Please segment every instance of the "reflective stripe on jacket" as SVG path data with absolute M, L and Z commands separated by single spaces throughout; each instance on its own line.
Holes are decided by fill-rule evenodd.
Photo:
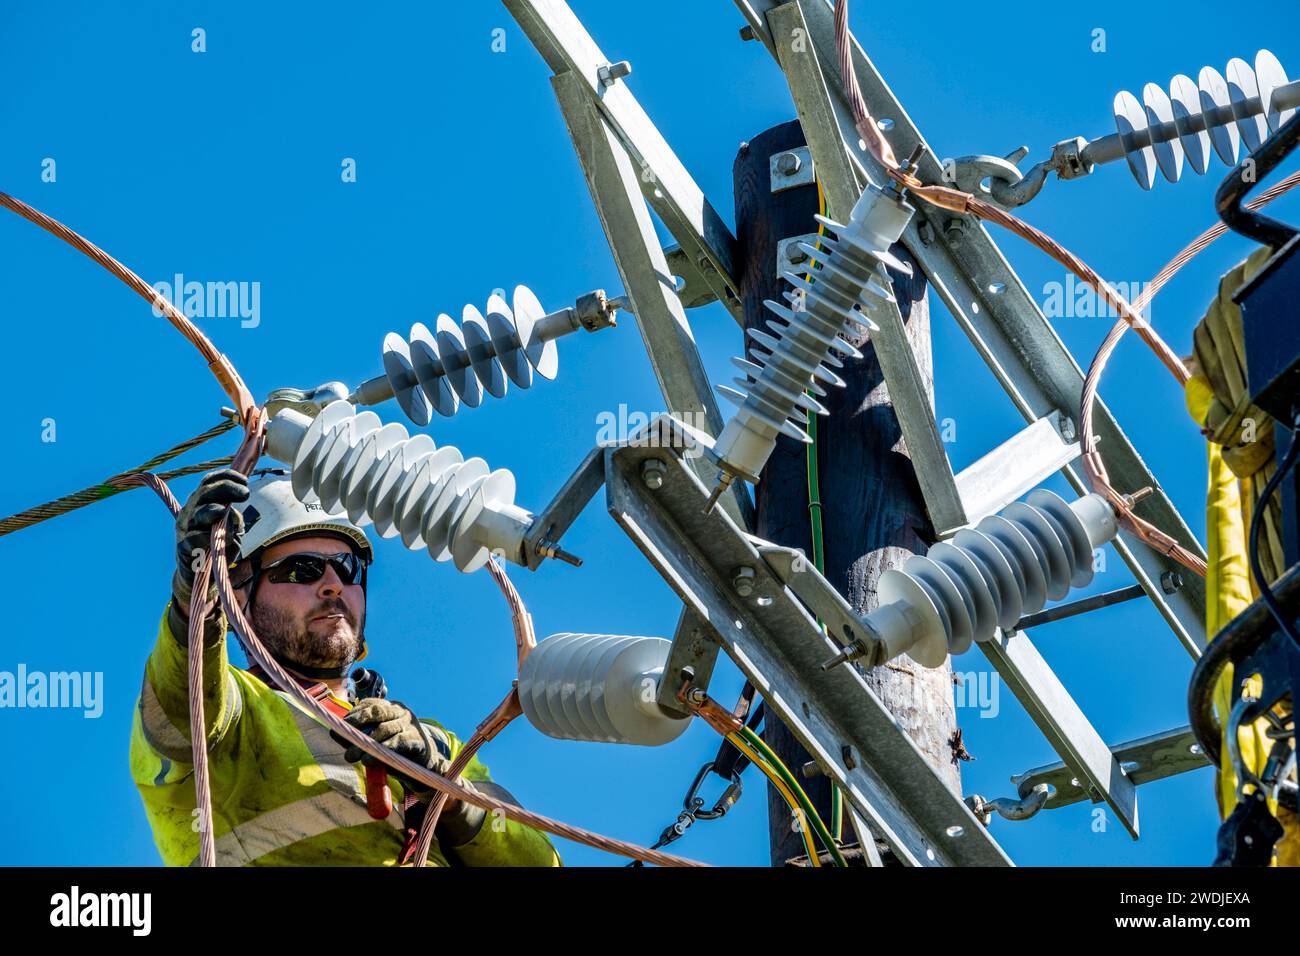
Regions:
M 309 713 L 253 675 L 228 663 L 224 639 L 204 652 L 204 696 L 218 865 L 292 866 L 359 865 L 396 865 L 407 831 L 400 809 L 403 794 L 400 782 L 390 775 L 394 809 L 386 820 L 374 821 L 367 812 L 363 766 L 343 762 L 343 749 Z M 199 844 L 187 702 L 187 651 L 171 636 L 164 613 L 156 644 L 147 664 L 132 730 L 129 764 L 165 865 L 186 866 L 197 860 Z M 561 861 L 544 833 L 490 813 L 476 836 L 453 848 L 435 840 L 429 858 L 430 866 L 559 866 Z M 485 790 L 494 790 L 486 767 L 475 757 L 462 775 Z M 422 718 L 454 759 L 462 742 L 435 721 Z

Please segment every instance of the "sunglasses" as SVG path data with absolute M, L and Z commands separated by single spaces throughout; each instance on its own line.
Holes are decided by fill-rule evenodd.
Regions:
M 288 555 L 273 562 L 262 566 L 260 570 L 266 580 L 276 583 L 309 584 L 322 580 L 327 567 L 332 567 L 343 585 L 353 585 L 363 580 L 366 566 L 365 560 L 352 552 L 337 554 L 325 554 L 317 552 L 302 552 Z

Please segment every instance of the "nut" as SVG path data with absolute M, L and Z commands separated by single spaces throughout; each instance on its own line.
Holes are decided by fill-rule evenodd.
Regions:
M 666 475 L 666 463 L 660 458 L 648 458 L 641 465 L 641 476 L 645 485 L 652 490 L 656 490 L 663 486 Z
M 753 593 L 756 574 L 752 567 L 743 566 L 735 569 L 732 574 L 732 585 L 737 594 L 743 597 L 747 597 Z

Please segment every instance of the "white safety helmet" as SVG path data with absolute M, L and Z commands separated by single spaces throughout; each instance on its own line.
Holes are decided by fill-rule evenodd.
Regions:
M 241 509 L 245 528 L 240 544 L 239 557 L 245 560 L 258 551 L 290 536 L 302 535 L 314 531 L 345 537 L 353 543 L 362 557 L 369 562 L 373 557 L 372 548 L 364 532 L 350 521 L 346 514 L 328 515 L 319 503 L 305 504 L 294 495 L 290 479 L 277 473 L 250 481 L 250 496 Z

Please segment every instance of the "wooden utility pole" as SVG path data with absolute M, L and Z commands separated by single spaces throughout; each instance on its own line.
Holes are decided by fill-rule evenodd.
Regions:
M 877 607 L 876 581 L 886 569 L 899 566 L 913 553 L 923 553 L 935 539 L 874 350 L 861 340 L 849 340 L 863 352 L 862 360 L 846 359 L 838 373 L 848 385 L 819 399 L 831 413 L 817 420 L 817 447 L 826 577 L 860 614 Z M 777 274 L 778 241 L 817 231 L 818 195 L 814 184 L 772 192 L 769 157 L 805 145 L 800 123 L 794 121 L 769 129 L 741 148 L 733 166 L 739 279 L 746 327 L 764 328 L 773 314 L 762 305 L 765 298 L 784 303 L 782 292 L 790 288 Z M 954 792 L 961 793 L 951 667 L 925 669 L 903 656 L 866 673 L 866 681 Z M 757 535 L 780 545 L 801 548 L 812 559 L 807 446 L 781 436 L 756 489 Z M 890 272 L 907 332 L 933 400 L 927 283 L 916 267 L 912 279 Z M 822 818 L 830 824 L 831 784 L 823 775 L 803 780 L 799 769 L 812 758 L 770 710 L 764 733 L 766 741 L 800 779 Z M 779 865 L 806 852 L 785 803 L 769 789 L 769 824 L 772 865 Z M 900 243 L 891 250 L 904 261 L 912 261 Z M 846 841 L 853 839 L 846 812 L 844 827 Z

